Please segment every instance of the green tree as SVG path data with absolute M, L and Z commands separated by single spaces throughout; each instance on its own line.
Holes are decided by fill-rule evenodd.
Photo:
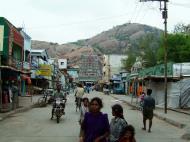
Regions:
M 160 48 L 161 43 L 161 39 L 159 38 L 153 34 L 149 34 L 141 40 L 140 44 L 141 52 L 141 56 L 143 60 L 143 64 L 144 62 L 143 66 L 145 67 L 149 67 L 154 66 L 157 64 L 157 57 L 158 59 L 157 54 L 159 46 Z
M 174 29 L 174 33 L 181 33 L 186 34 L 190 34 L 190 24 L 186 25 L 184 23 L 180 23 L 176 25 L 175 25 Z
M 190 35 L 183 34 L 179 33 L 181 34 L 177 33 L 179 34 L 168 34 L 167 39 L 167 59 L 169 63 L 169 61 L 176 62 L 189 62 L 190 60 Z M 162 63 L 163 63 L 164 57 L 164 47 L 162 42 L 162 47 L 159 49 L 158 54 L 158 60 Z
M 158 47 L 159 49 L 161 42 L 161 38 L 159 37 L 158 39 L 158 35 L 156 35 L 151 33 L 149 34 L 148 34 L 141 39 L 140 39 L 139 43 L 133 43 L 132 46 L 128 52 L 128 58 L 124 59 L 122 62 L 123 68 L 129 71 L 135 62 L 136 61 L 136 57 L 142 57 L 143 68 L 144 67 L 149 67 L 153 66 L 157 64 L 157 55 Z
M 122 68 L 130 72 L 132 66 L 135 62 L 136 58 L 136 55 L 132 53 L 129 53 L 127 58 L 121 60 L 122 66 Z

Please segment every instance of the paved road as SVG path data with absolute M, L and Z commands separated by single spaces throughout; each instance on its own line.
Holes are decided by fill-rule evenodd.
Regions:
M 62 119 L 58 125 L 55 120 L 50 120 L 51 105 L 47 107 L 41 108 L 35 108 L 26 112 L 22 113 L 18 113 L 11 116 L 10 118 L 0 122 L 0 142 L 54 142 L 52 141 L 59 142 L 77 142 L 78 140 L 79 127 L 78 122 L 79 113 L 75 112 L 74 97 L 72 94 L 68 97 L 68 101 L 66 107 L 66 115 Z M 140 112 L 135 110 L 123 103 L 109 96 L 102 95 L 96 92 L 91 92 L 91 94 L 86 95 L 91 98 L 95 96 L 98 96 L 102 98 L 104 103 L 104 107 L 102 111 L 107 112 L 111 120 L 111 108 L 110 106 L 116 103 L 120 103 L 123 104 L 125 117 L 129 124 L 133 124 L 136 130 L 136 136 L 137 142 L 187 142 L 179 138 L 183 133 L 183 129 L 180 129 L 169 124 L 161 120 L 154 118 L 153 123 L 152 134 L 141 130 L 142 124 L 142 116 Z

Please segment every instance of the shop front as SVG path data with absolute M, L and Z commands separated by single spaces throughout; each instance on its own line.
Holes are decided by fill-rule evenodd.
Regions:
M 1 83 L 1 91 L 0 96 L 1 100 L 0 105 L 1 112 L 4 111 L 9 111 L 17 108 L 18 106 L 18 97 L 21 93 L 21 79 L 20 77 L 23 66 L 23 54 L 24 40 L 22 36 L 15 26 L 11 24 L 8 20 L 2 17 L 0 17 L 0 37 L 7 37 L 5 38 L 0 38 L 1 47 L 0 48 L 0 65 L 1 73 L 0 77 Z
M 31 96 L 32 95 L 31 92 L 31 82 L 32 84 L 30 76 L 26 74 L 22 74 L 21 77 L 21 85 L 22 83 L 21 88 L 21 96 Z
M 19 102 L 18 97 L 21 93 L 21 86 L 20 73 L 19 71 L 8 68 L 3 68 L 1 69 L 2 81 L 2 103 L 1 112 L 6 112 L 12 110 L 13 110 L 19 107 Z

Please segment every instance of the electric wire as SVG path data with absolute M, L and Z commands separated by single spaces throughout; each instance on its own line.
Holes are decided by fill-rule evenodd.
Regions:
M 79 25 L 80 23 L 81 25 L 84 24 L 89 23 L 97 21 L 101 21 L 113 19 L 118 18 L 124 17 L 128 15 L 128 13 L 124 13 L 124 14 L 112 16 L 106 17 L 102 17 L 90 20 L 78 21 L 79 22 L 67 23 L 64 24 L 64 23 L 57 25 L 50 25 L 44 26 L 32 27 L 26 28 L 29 29 L 34 29 L 49 28 L 59 28 L 65 26 Z
M 140 4 L 140 6 L 138 10 L 135 18 L 134 17 L 134 22 L 138 23 L 137 22 L 137 18 L 138 19 L 141 12 L 142 12 L 142 8 L 144 5 L 144 3 Z
M 139 17 L 138 23 L 139 23 L 144 20 L 146 16 L 149 12 L 144 10 L 143 9 L 143 13 L 140 15 L 142 15 L 140 19 Z M 147 7 L 147 5 L 145 5 L 146 7 Z M 145 10 L 146 9 L 148 8 L 145 8 Z
M 136 2 L 135 5 L 135 7 L 131 15 L 130 22 L 132 23 L 134 17 L 136 17 L 136 13 L 138 6 L 139 3 Z M 135 13 L 134 15 L 132 14 Z
M 138 22 L 142 19 L 144 19 L 144 17 L 143 16 L 148 12 L 144 10 L 145 8 L 145 4 L 143 2 L 140 6 L 140 7 L 135 18 L 135 22 L 138 23 L 140 23 Z M 142 11 L 142 9 L 143 9 L 143 10 Z
M 124 13 L 124 14 L 112 16 L 106 17 L 102 17 L 90 20 L 86 20 L 70 23 L 64 23 L 57 25 L 49 25 L 45 26 L 45 25 L 34 27 L 29 27 L 26 29 L 30 30 L 39 29 L 52 28 L 56 29 L 54 28 L 59 28 L 65 26 L 80 25 L 96 21 L 101 21 L 108 20 L 112 19 L 117 18 L 125 17 L 129 15 L 129 13 Z M 135 7 L 131 15 L 131 18 L 128 20 L 131 22 L 137 22 L 139 17 L 140 13 L 144 13 L 140 21 L 143 19 L 144 19 L 144 14 L 145 16 L 147 12 L 148 14 L 147 10 L 145 13 L 144 9 L 142 12 L 143 5 L 144 7 L 144 1 L 143 4 L 139 6 L 139 3 L 141 2 L 135 2 Z M 185 6 L 185 5 L 177 3 L 170 3 L 175 5 L 176 5 L 176 4 Z M 154 9 L 156 8 L 151 8 Z
M 142 11 L 144 11 L 144 15 L 142 16 L 142 20 L 146 19 L 145 18 L 145 14 L 148 18 L 147 14 L 148 15 L 150 15 L 153 11 L 155 14 L 155 16 L 159 16 L 156 14 L 161 13 L 158 7 L 154 7 L 153 5 L 145 5 L 148 7 L 144 8 L 146 9 Z M 161 17 L 157 19 L 159 19 L 160 22 Z

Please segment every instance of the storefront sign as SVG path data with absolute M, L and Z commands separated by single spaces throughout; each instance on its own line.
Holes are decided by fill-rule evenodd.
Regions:
M 4 26 L 0 25 L 0 51 L 3 51 L 3 47 L 4 33 Z
M 18 30 L 14 28 L 12 28 L 13 32 L 14 42 L 21 47 L 25 46 L 24 45 L 24 39 L 20 33 L 21 32 L 16 31 Z
M 40 68 L 37 74 L 43 76 L 51 76 L 52 72 L 51 65 L 42 64 L 41 63 Z

